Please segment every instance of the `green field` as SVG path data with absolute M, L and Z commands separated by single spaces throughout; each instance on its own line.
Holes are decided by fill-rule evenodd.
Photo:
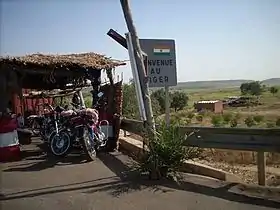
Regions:
M 209 112 L 207 112 L 202 115 L 198 114 L 193 108 L 194 101 L 205 100 L 222 100 L 230 96 L 240 96 L 240 86 L 244 81 L 239 81 L 239 85 L 233 84 L 232 81 L 226 86 L 226 82 L 219 82 L 215 81 L 214 83 L 197 82 L 195 87 L 183 86 L 175 88 L 186 92 L 189 98 L 188 106 L 183 110 L 171 113 L 171 121 L 184 125 L 207 126 L 213 126 L 213 117 L 219 115 Z M 272 79 L 265 82 L 266 86 L 276 86 L 279 90 L 277 94 L 273 95 L 267 89 L 260 97 L 261 105 L 248 107 L 225 108 L 224 113 L 220 115 L 222 120 L 221 127 L 232 127 L 230 122 L 225 122 L 226 119 L 230 121 L 237 119 L 237 127 L 249 127 L 246 123 L 246 119 L 253 119 L 255 123 L 250 127 L 267 128 L 280 128 L 280 80 Z M 243 167 L 244 164 L 255 164 L 257 155 L 255 152 L 229 150 L 215 149 L 204 149 L 203 152 L 206 161 L 210 166 L 222 169 L 235 174 L 243 178 L 247 181 L 254 183 L 254 181 L 256 174 L 249 170 L 242 167 L 238 168 L 240 163 Z M 267 153 L 267 164 L 272 166 L 280 164 L 280 155 L 276 153 Z M 158 120 L 164 120 L 164 115 L 160 115 Z M 201 87 L 206 84 L 207 84 L 207 87 Z
M 173 88 L 173 92 L 175 89 L 186 92 L 189 98 L 188 105 L 185 109 L 178 112 L 177 113 L 173 112 L 171 114 L 171 118 L 174 122 L 180 120 L 180 123 L 184 124 L 199 125 L 203 125 L 212 126 L 211 120 L 215 114 L 210 112 L 203 115 L 203 121 L 196 119 L 198 114 L 193 108 L 194 102 L 201 100 L 222 100 L 228 97 L 236 96 L 240 96 L 240 87 L 232 87 L 232 85 L 241 84 L 246 80 L 236 80 L 228 83 L 228 86 L 226 86 L 226 81 L 200 82 L 196 82 L 196 88 L 191 88 L 187 86 L 183 87 L 182 83 L 180 88 Z M 261 105 L 246 107 L 229 107 L 225 108 L 222 117 L 226 115 L 227 119 L 229 115 L 232 115 L 231 119 L 238 115 L 238 127 L 242 127 L 247 126 L 245 122 L 246 118 L 256 118 L 258 122 L 254 122 L 253 127 L 276 127 L 277 122 L 280 118 L 280 79 L 270 79 L 262 83 L 268 86 L 269 88 L 270 84 L 278 84 L 279 93 L 272 95 L 267 88 L 265 92 L 264 91 L 260 97 Z M 230 126 L 230 123 L 223 123 L 223 126 Z M 160 115 L 159 119 L 163 119 L 164 117 Z M 207 83 L 207 87 L 202 87 L 203 85 L 206 86 Z M 194 117 L 191 113 L 195 113 Z

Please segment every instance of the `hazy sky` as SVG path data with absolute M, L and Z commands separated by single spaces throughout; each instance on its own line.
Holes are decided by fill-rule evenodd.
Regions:
M 150 0 L 131 0 L 133 16 L 137 29 L 140 38 L 170 38 L 176 40 L 178 77 L 178 81 L 205 80 L 230 79 L 255 79 L 260 80 L 272 77 L 280 77 L 280 0 Z M 127 51 L 105 34 L 111 27 L 123 35 L 127 30 L 119 0 L 1 0 L 1 55 L 21 55 L 39 52 L 44 53 L 63 53 L 98 52 L 119 59 L 128 59 Z M 125 81 L 132 77 L 130 66 L 117 68 L 117 72 L 123 72 Z

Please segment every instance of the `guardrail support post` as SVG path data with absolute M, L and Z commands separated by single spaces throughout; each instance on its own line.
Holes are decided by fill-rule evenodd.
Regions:
M 265 152 L 259 151 L 257 153 L 257 159 L 258 175 L 258 184 L 264 186 L 266 185 L 266 172 L 265 167 L 266 169 L 266 163 Z

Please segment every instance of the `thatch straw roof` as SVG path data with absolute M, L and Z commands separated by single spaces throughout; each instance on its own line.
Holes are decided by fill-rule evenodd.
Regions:
M 66 88 L 66 84 L 71 83 L 76 87 L 82 87 L 86 85 L 86 80 L 89 77 L 99 78 L 102 70 L 112 69 L 121 65 L 125 65 L 123 61 L 114 60 L 103 55 L 95 53 L 84 53 L 80 54 L 54 55 L 35 54 L 17 57 L 0 57 L 0 80 L 1 76 L 5 81 L 11 81 L 11 77 L 15 79 L 11 82 L 15 88 L 17 83 L 21 88 L 34 89 L 43 89 L 47 90 L 52 89 L 62 89 Z
M 124 62 L 119 61 L 111 59 L 103 55 L 98 54 L 94 53 L 83 53 L 81 54 L 55 55 L 51 55 L 35 54 L 17 57 L 0 57 L 0 64 L 9 64 L 15 66 L 13 67 L 20 66 L 26 66 L 27 68 L 31 67 L 34 68 L 39 67 L 43 68 L 60 69 L 94 69 L 98 70 L 114 68 L 121 65 L 125 65 Z

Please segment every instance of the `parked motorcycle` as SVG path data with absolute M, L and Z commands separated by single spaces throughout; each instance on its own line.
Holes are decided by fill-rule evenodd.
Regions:
M 32 132 L 34 136 L 40 136 L 42 140 L 46 143 L 50 143 L 49 142 L 50 137 L 53 132 L 58 133 L 58 129 L 60 124 L 59 121 L 59 115 L 62 110 L 63 112 L 63 109 L 59 106 L 55 108 L 48 104 L 43 104 L 46 111 L 47 111 L 48 108 L 48 112 L 43 114 L 44 115 L 31 115 L 27 117 L 27 121 Z
M 43 118 L 42 116 L 36 115 L 31 115 L 26 118 L 26 119 L 28 127 L 31 129 L 33 135 L 35 136 L 39 136 L 40 134 L 41 126 Z
M 96 156 L 96 152 L 100 151 L 100 149 L 106 145 L 108 138 L 108 129 L 106 131 L 103 131 L 100 126 L 103 125 L 107 125 L 107 129 L 109 124 L 110 123 L 106 120 L 99 121 L 98 111 L 97 110 L 98 106 L 100 106 L 99 102 L 104 93 L 100 92 L 98 95 L 98 99 L 93 108 L 85 108 L 77 107 L 72 110 L 62 111 L 60 116 L 61 128 L 50 136 L 50 149 L 53 155 L 58 156 L 65 156 L 70 152 L 73 147 L 82 147 L 86 155 L 88 160 L 93 160 Z

